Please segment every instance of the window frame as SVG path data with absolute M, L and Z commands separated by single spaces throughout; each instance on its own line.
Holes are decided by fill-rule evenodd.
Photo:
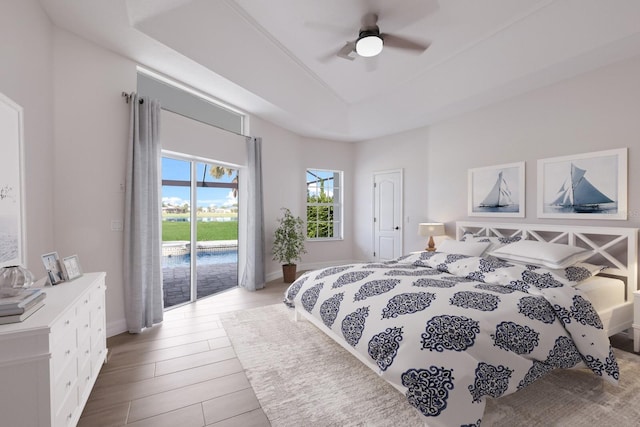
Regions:
M 344 195 L 344 171 L 329 169 L 306 167 L 305 172 L 305 209 L 306 241 L 311 242 L 336 241 L 344 239 L 344 205 L 343 201 Z M 314 175 L 318 172 L 331 173 L 339 177 L 339 184 L 332 186 L 334 193 L 333 201 L 330 203 L 309 203 L 309 182 L 307 178 L 310 173 Z M 329 237 L 309 237 L 309 207 L 333 207 L 333 217 L 330 223 L 333 224 L 333 236 Z

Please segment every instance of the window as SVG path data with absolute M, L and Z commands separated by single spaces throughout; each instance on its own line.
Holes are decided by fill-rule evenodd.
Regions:
M 342 239 L 343 210 L 342 203 L 342 171 L 333 171 L 309 169 L 306 172 L 307 200 L 307 238 L 311 240 Z

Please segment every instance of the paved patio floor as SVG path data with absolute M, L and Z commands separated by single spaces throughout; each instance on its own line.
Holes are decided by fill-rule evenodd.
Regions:
M 237 262 L 228 264 L 209 264 L 197 266 L 197 297 L 200 298 L 214 294 L 238 286 Z M 184 303 L 190 301 L 190 272 L 189 267 L 164 267 L 163 273 L 164 308 Z

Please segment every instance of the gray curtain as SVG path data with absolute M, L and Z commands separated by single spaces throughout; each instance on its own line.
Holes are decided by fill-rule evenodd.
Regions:
M 247 251 L 247 258 L 241 281 L 240 286 L 248 290 L 253 291 L 263 288 L 265 284 L 264 259 L 264 229 L 261 154 L 261 148 L 262 142 L 261 138 L 246 137 L 246 143 L 248 156 L 247 199 L 247 204 L 246 211 L 248 220 L 247 233 L 247 240 L 245 243 Z
M 139 333 L 145 328 L 163 320 L 163 302 L 161 256 L 161 177 L 160 173 L 161 147 L 159 136 L 160 105 L 158 101 L 140 97 L 133 93 L 129 97 L 130 113 L 129 148 L 126 175 L 125 213 L 124 224 L 124 267 L 125 313 L 128 331 L 132 333 Z

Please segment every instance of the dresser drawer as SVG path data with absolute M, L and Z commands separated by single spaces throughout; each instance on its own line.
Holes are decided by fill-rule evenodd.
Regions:
M 90 314 L 91 318 L 92 335 L 97 334 L 104 333 L 105 331 L 106 318 L 105 317 L 105 310 L 104 293 L 98 298 L 94 298 L 93 303 L 94 304 Z
M 78 407 L 78 398 L 77 391 L 75 388 L 73 392 L 68 394 L 62 404 L 55 416 L 54 427 L 65 427 L 74 426 L 74 413 Z
M 91 385 L 92 379 L 92 367 L 90 362 L 90 358 L 87 358 L 87 362 L 80 370 L 78 376 L 78 398 L 83 399 L 85 393 Z
M 51 363 L 53 368 L 52 371 L 54 381 L 58 381 L 63 372 L 70 363 L 76 364 L 77 353 L 76 336 L 76 332 L 74 328 L 71 333 L 61 337 L 56 344 L 57 344 L 52 353 Z
M 68 396 L 68 393 L 77 394 L 77 362 L 74 360 L 73 362 L 68 364 L 57 381 L 54 383 L 52 401 L 53 406 L 55 413 L 59 412 L 61 407 Z
M 79 312 L 77 319 L 77 326 L 78 346 L 80 346 L 84 341 L 88 340 L 92 330 L 91 325 L 91 314 L 87 306 L 87 310 L 81 309 Z
M 79 371 L 83 369 L 86 363 L 87 365 L 91 359 L 91 340 L 89 337 L 84 341 L 82 342 L 78 348 L 77 356 L 78 362 L 78 367 Z
M 75 358 L 77 346 L 76 323 L 76 312 L 75 307 L 66 312 L 61 319 L 60 319 L 52 326 L 51 331 L 50 340 L 52 348 L 52 357 L 53 377 L 56 381 L 68 363 Z
M 92 338 L 91 362 L 92 368 L 92 374 L 96 376 L 99 372 L 106 356 L 106 336 L 103 332 L 102 334 Z
M 75 328 L 76 312 L 76 308 L 72 307 L 63 313 L 62 317 L 51 326 L 51 335 L 52 343 L 55 347 L 56 343 L 55 339 L 60 339 L 60 338 L 68 334 L 70 330 Z

